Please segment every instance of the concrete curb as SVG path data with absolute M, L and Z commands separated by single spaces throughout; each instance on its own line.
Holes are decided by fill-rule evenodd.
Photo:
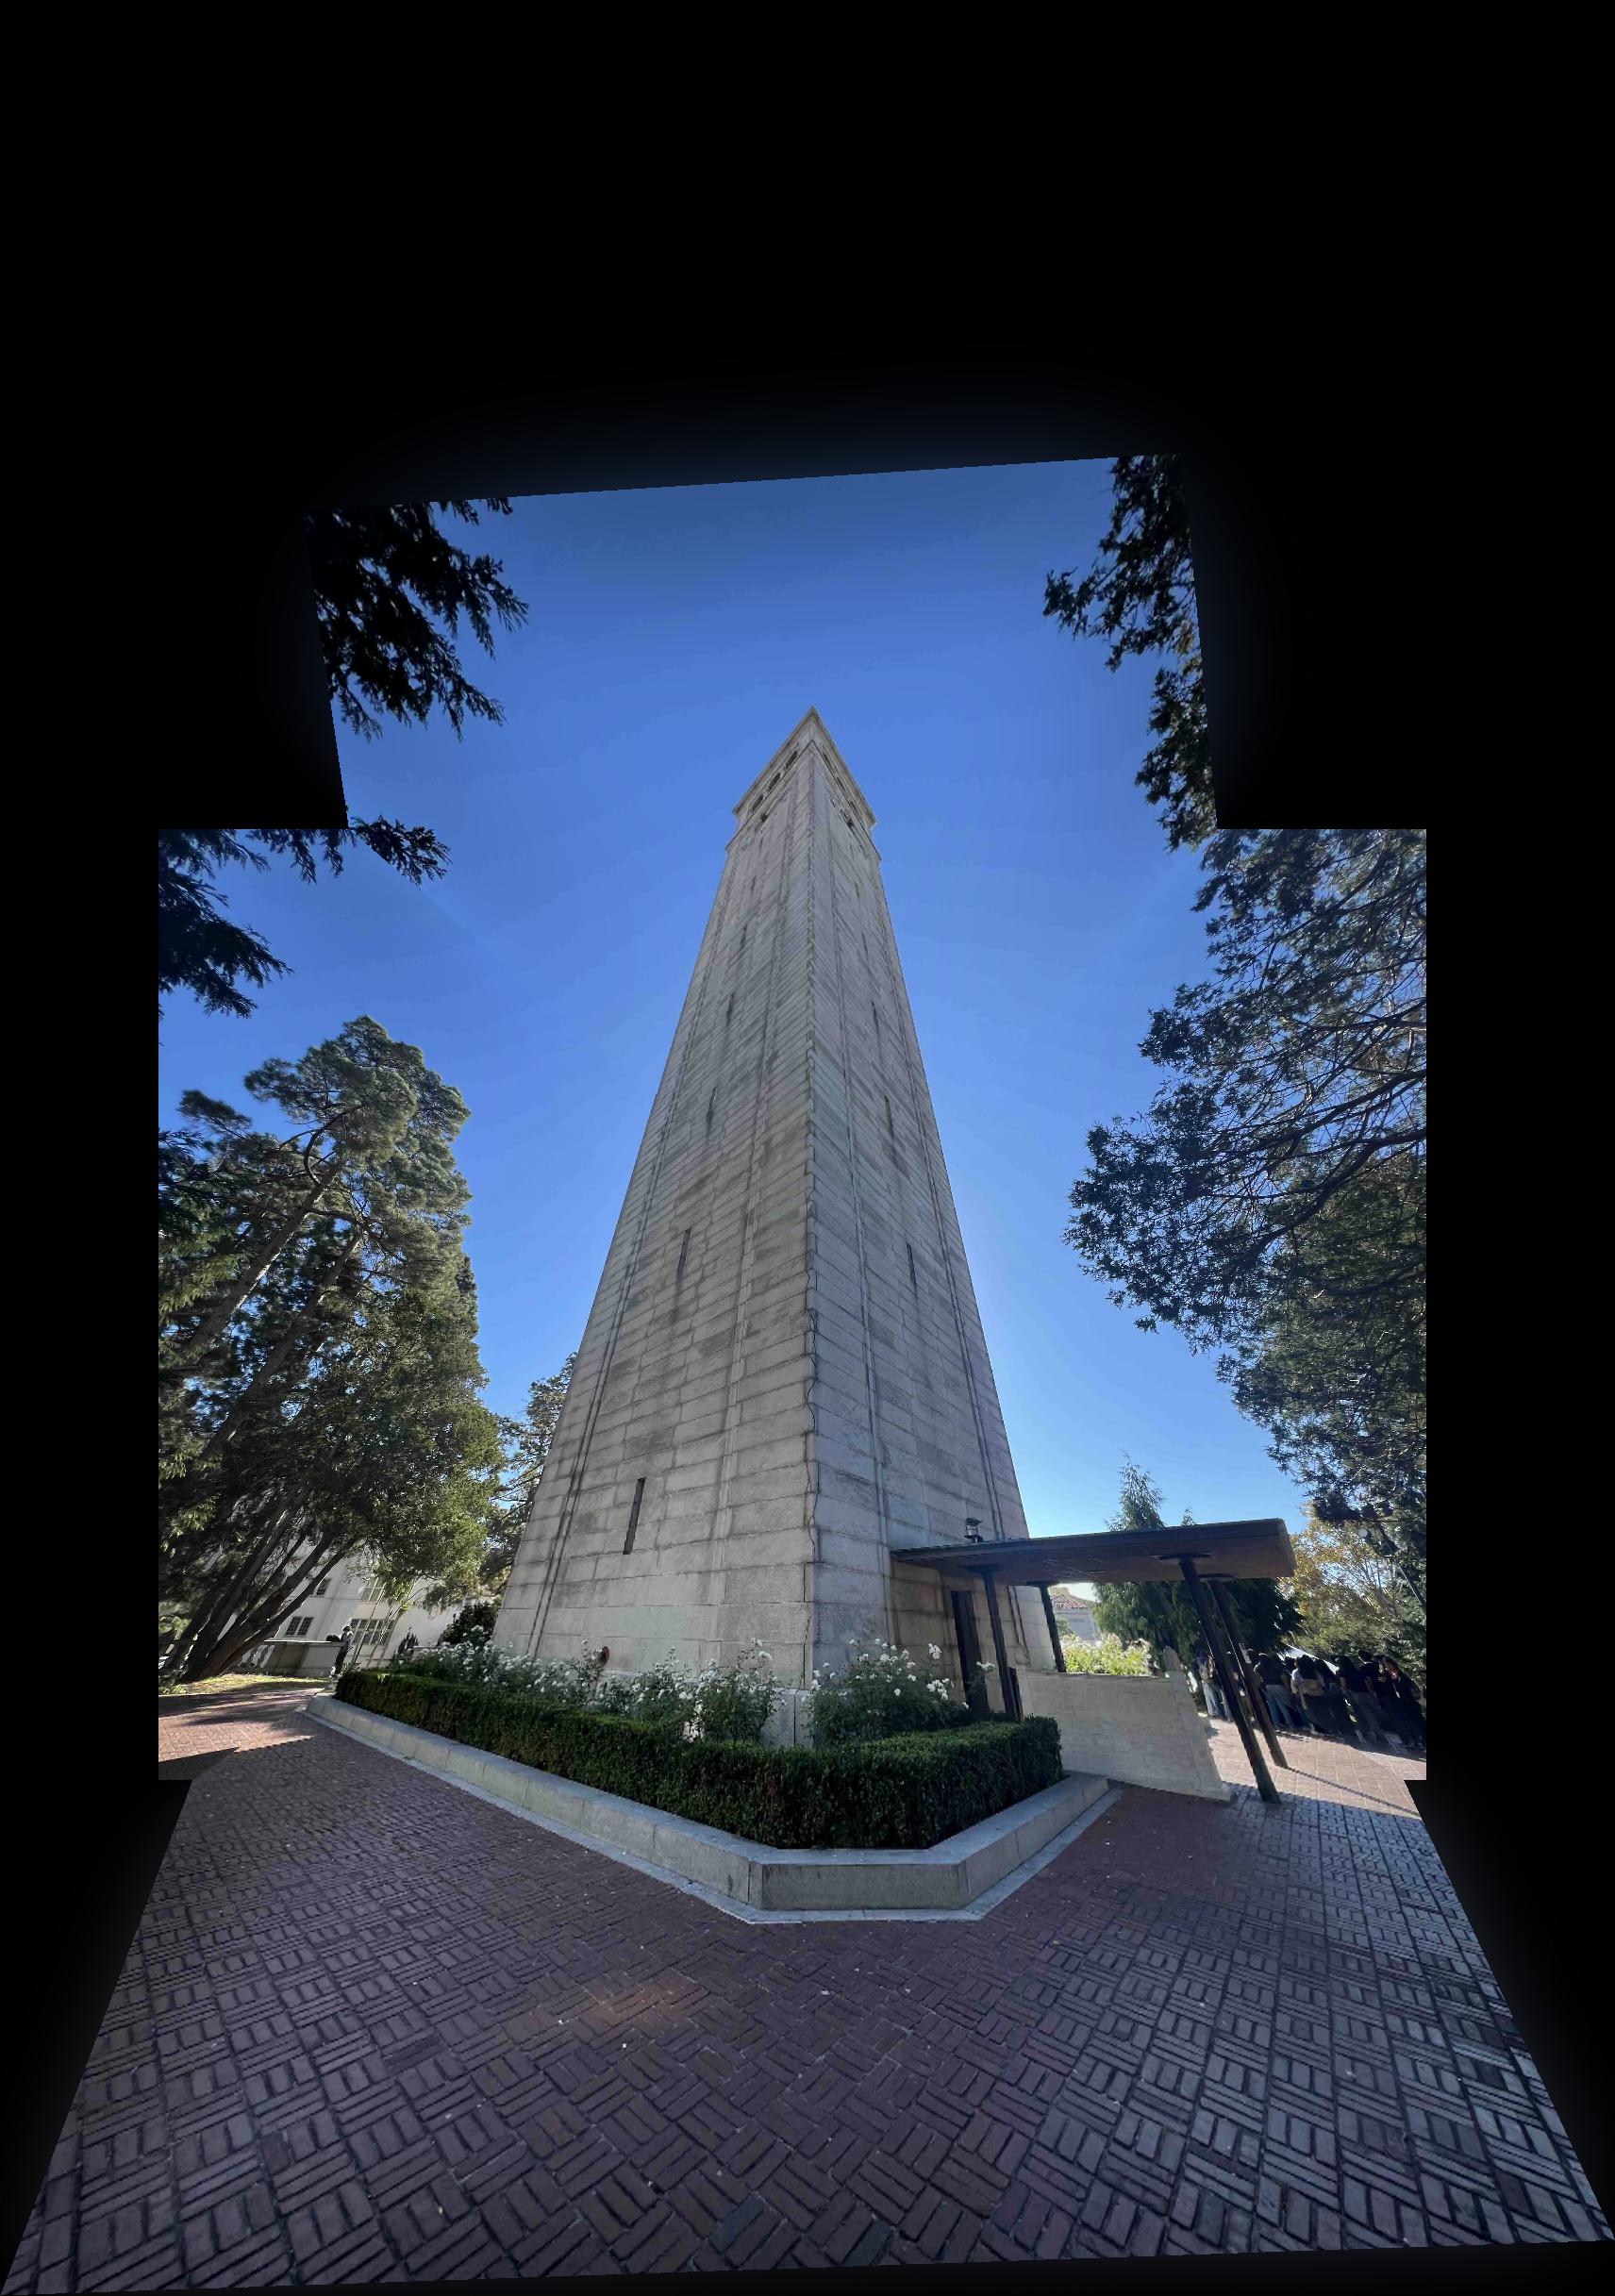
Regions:
M 803 1851 L 773 1848 L 549 1774 L 329 1698 L 307 1709 L 323 1725 L 447 1780 L 508 1811 L 753 1922 L 863 1919 L 979 1919 L 1058 1853 L 1116 1799 L 1106 1779 L 1069 1774 L 1054 1786 L 925 1851 Z

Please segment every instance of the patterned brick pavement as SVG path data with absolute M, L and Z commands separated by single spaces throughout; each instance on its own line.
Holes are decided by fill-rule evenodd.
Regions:
M 754 1928 L 304 1720 L 308 1689 L 278 1688 L 165 1709 L 160 1727 L 170 1759 L 241 1749 L 197 1774 L 5 2288 L 130 2288 L 1310 2248 L 1576 2242 L 1609 2233 L 1401 1782 L 1418 1766 L 1292 1738 L 1289 1800 L 1270 1811 L 1241 1781 L 1229 1807 L 1133 1791 L 982 1922 Z M 1230 1730 L 1217 1755 L 1236 1781 L 1243 1759 Z

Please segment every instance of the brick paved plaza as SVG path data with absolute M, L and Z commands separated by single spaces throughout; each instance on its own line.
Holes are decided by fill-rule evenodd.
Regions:
M 6 2287 L 8 2290 L 217 2286 L 1435 2244 L 1576 2242 L 1609 2233 L 1402 1782 L 1421 1766 L 1291 1737 L 1282 1808 L 1259 1804 L 1231 1726 L 1217 1730 L 1217 1758 L 1239 1790 L 1228 1808 L 1130 1789 L 1073 1845 L 982 1921 L 752 1926 L 308 1721 L 305 1685 L 175 1703 L 161 1717 L 162 1755 L 202 1761 Z

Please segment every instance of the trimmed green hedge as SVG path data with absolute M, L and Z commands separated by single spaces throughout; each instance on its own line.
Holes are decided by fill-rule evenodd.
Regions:
M 685 1740 L 678 1727 L 563 1708 L 521 1696 L 419 1677 L 399 1669 L 352 1672 L 341 1678 L 336 1694 L 347 1703 L 573 1781 L 779 1848 L 926 1848 L 1057 1782 L 1061 1774 L 1057 1726 L 1046 1717 L 1010 1724 L 1000 1721 L 826 1750 Z

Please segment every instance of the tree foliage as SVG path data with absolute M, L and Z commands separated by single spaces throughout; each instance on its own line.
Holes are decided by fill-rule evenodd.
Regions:
M 485 652 L 492 655 L 491 616 L 508 632 L 524 624 L 529 610 L 503 578 L 503 564 L 485 554 L 475 556 L 451 542 L 435 524 L 434 507 L 474 525 L 481 524 L 475 500 L 442 500 L 427 504 L 307 512 L 304 528 L 313 571 L 321 639 L 333 698 L 350 729 L 370 740 L 382 730 L 367 703 L 405 722 L 425 723 L 434 706 L 443 708 L 458 737 L 466 715 L 502 724 L 502 707 L 469 683 L 452 641 L 436 624 L 441 621 L 456 635 L 462 613 Z M 508 498 L 481 498 L 484 508 L 508 516 Z
M 1305 1528 L 1293 1537 L 1297 1568 L 1289 1589 L 1300 1613 L 1299 1643 L 1326 1658 L 1385 1655 L 1423 1682 L 1425 1672 L 1425 1622 L 1423 1608 L 1413 1600 L 1392 1563 L 1388 1562 L 1357 1526 L 1326 1522 L 1313 1510 Z
M 374 1021 L 360 1019 L 296 1062 L 268 1060 L 246 1079 L 248 1091 L 291 1119 L 291 1132 L 264 1132 L 229 1106 L 189 1092 L 180 1104 L 189 1123 L 159 1140 L 159 1595 L 185 1606 L 189 1623 L 174 1662 L 187 1680 L 219 1672 L 273 1628 L 337 1562 L 361 1557 L 385 1598 L 401 1601 L 418 1578 L 473 1573 L 488 1534 L 499 1455 L 497 1422 L 480 1402 L 475 1284 L 462 1242 L 468 1195 L 452 1150 L 467 1114 L 459 1095 Z
M 1170 845 L 1199 844 L 1216 829 L 1216 815 L 1186 495 L 1179 456 L 1123 456 L 1112 465 L 1112 512 L 1092 570 L 1074 587 L 1071 571 L 1046 576 L 1044 612 L 1075 636 L 1099 636 L 1111 641 L 1107 665 L 1113 670 L 1128 656 L 1166 652 L 1173 661 L 1157 669 L 1148 727 L 1155 740 L 1136 778 L 1152 803 L 1162 807 Z
M 423 723 L 441 706 L 459 738 L 466 714 L 502 724 L 502 707 L 467 680 L 452 640 L 462 613 L 484 649 L 492 654 L 491 616 L 509 631 L 524 622 L 529 610 L 504 580 L 500 562 L 458 548 L 437 528 L 430 504 L 306 514 L 305 525 L 330 695 L 350 730 L 371 740 L 382 730 L 374 709 L 386 710 L 403 723 Z M 344 849 L 360 844 L 415 885 L 443 874 L 448 850 L 430 829 L 380 818 L 331 829 L 175 827 L 158 838 L 158 1011 L 166 995 L 183 988 L 210 1010 L 244 1017 L 256 1007 L 242 985 L 260 989 L 290 969 L 258 933 L 224 916 L 229 902 L 214 882 L 219 870 L 232 864 L 265 870 L 272 856 L 290 857 L 306 882 L 314 882 L 322 857 L 335 875 L 342 871 Z M 434 506 L 478 524 L 475 501 L 442 501 Z M 484 508 L 508 515 L 508 500 L 484 497 Z
M 1169 1646 L 1186 1665 L 1198 1666 L 1195 1655 L 1206 1639 L 1192 1598 L 1181 1581 L 1143 1581 L 1098 1586 L 1093 1616 L 1103 1634 L 1118 1637 L 1123 1642 L 1147 1641 L 1157 1665 Z M 1257 1653 L 1290 1644 L 1299 1618 L 1294 1605 L 1275 1580 L 1240 1580 L 1224 1583 L 1223 1590 L 1245 1647 Z M 1130 1460 L 1124 1470 L 1119 1506 L 1105 1527 L 1113 1533 L 1166 1528 L 1157 1484 Z M 1180 1522 L 1190 1525 L 1194 1518 L 1186 1511 Z
M 271 855 L 290 856 L 305 882 L 314 882 L 322 856 L 336 875 L 342 873 L 344 846 L 363 845 L 413 884 L 442 875 L 449 853 L 430 830 L 378 819 L 325 830 L 182 828 L 162 830 L 158 836 L 158 1016 L 163 1013 L 162 999 L 177 988 L 190 991 L 207 1009 L 244 1017 L 256 1008 L 240 983 L 260 988 L 291 969 L 254 929 L 230 923 L 222 913 L 229 902 L 212 880 L 221 866 L 239 863 L 265 871 Z
M 574 1350 L 557 1373 L 532 1382 L 523 1418 L 501 1417 L 498 1424 L 505 1457 L 491 1533 L 481 1563 L 479 1583 L 495 1596 L 503 1592 L 532 1507 L 578 1357 Z
M 1076 634 L 1108 638 L 1110 668 L 1131 654 L 1167 652 L 1150 725 L 1159 738 L 1139 778 L 1164 810 L 1170 843 L 1201 845 L 1211 976 L 1155 1012 L 1140 1049 L 1168 1077 L 1145 1115 L 1091 1130 L 1089 1168 L 1073 1189 L 1066 1240 L 1118 1303 L 1141 1307 L 1140 1327 L 1174 1326 L 1195 1350 L 1213 1349 L 1239 1407 L 1268 1432 L 1273 1457 L 1309 1488 L 1320 1518 L 1357 1530 L 1420 1606 L 1424 1597 L 1425 839 L 1408 830 L 1216 831 L 1183 475 L 1178 458 L 1142 456 L 1116 462 L 1111 520 L 1092 572 L 1079 584 L 1050 575 L 1044 607 Z
M 494 1601 L 474 1601 L 461 1606 L 439 1638 L 439 1648 L 452 1648 L 462 1643 L 481 1644 L 491 1640 L 496 1623 L 498 1606 Z
M 1412 832 L 1237 832 L 1217 836 L 1206 854 L 1213 976 L 1155 1013 L 1141 1050 L 1170 1075 L 1143 1118 L 1090 1131 L 1090 1168 L 1073 1189 L 1067 1240 L 1117 1302 L 1141 1306 L 1140 1327 L 1173 1326 L 1197 1350 L 1214 1348 L 1238 1406 L 1269 1432 L 1274 1458 L 1312 1489 L 1324 1514 L 1357 1522 L 1424 1600 L 1425 1151 L 1424 838 Z

